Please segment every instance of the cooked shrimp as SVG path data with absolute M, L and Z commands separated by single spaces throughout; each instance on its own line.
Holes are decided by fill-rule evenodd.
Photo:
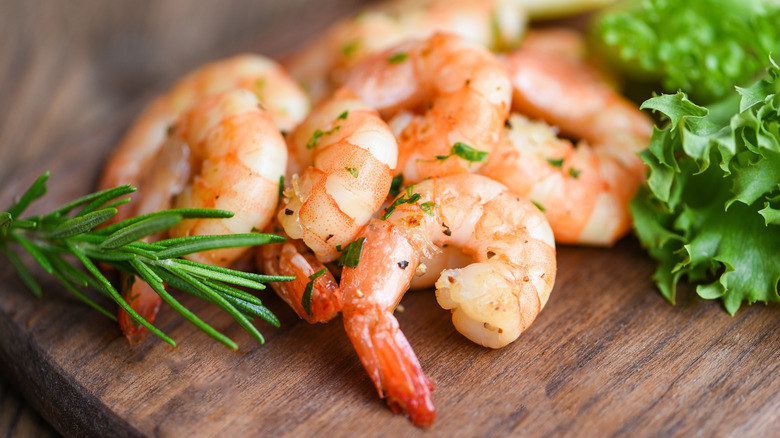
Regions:
M 99 182 L 99 188 L 105 189 L 124 184 L 130 184 L 138 188 L 137 197 L 145 196 L 142 180 L 165 141 L 168 131 L 179 116 L 206 95 L 237 88 L 249 89 L 256 94 L 273 119 L 279 130 L 289 131 L 303 119 L 309 110 L 308 99 L 298 84 L 283 71 L 274 61 L 260 56 L 247 54 L 217 61 L 199 68 L 182 78 L 167 92 L 152 102 L 138 118 L 109 158 Z M 120 206 L 116 221 L 121 220 L 134 214 L 127 206 Z
M 139 214 L 172 206 L 180 208 L 213 208 L 231 211 L 236 214 L 230 219 L 187 219 L 169 230 L 170 237 L 244 233 L 263 227 L 268 223 L 276 209 L 279 180 L 286 166 L 286 144 L 271 116 L 261 108 L 259 100 L 248 90 L 236 89 L 219 94 L 211 94 L 202 99 L 180 117 L 142 180 L 148 190 L 142 193 Z M 143 282 L 129 280 L 124 283 L 131 286 L 122 293 L 130 304 L 148 320 L 152 320 L 159 309 L 160 297 Z M 229 248 L 193 254 L 187 257 L 204 263 L 224 266 L 238 258 L 246 248 Z M 135 326 L 127 315 L 120 311 L 120 325 L 130 342 L 137 342 L 145 336 L 145 331 Z
M 520 47 L 524 50 L 531 50 L 566 59 L 577 61 L 581 61 L 585 59 L 588 54 L 587 42 L 581 33 L 571 28 L 557 27 L 548 27 L 544 28 L 539 28 L 529 29 L 523 38 Z
M 235 215 L 228 219 L 187 219 L 168 230 L 171 237 L 199 235 L 217 235 L 247 233 L 265 227 L 276 210 L 280 178 L 286 169 L 287 153 L 286 143 L 273 119 L 253 93 L 242 88 L 223 93 L 210 95 L 200 100 L 177 121 L 172 136 L 190 147 L 193 175 L 173 201 L 175 208 L 209 208 L 231 211 Z M 186 257 L 203 263 L 224 266 L 232 262 L 245 252 L 247 248 L 228 248 L 192 254 Z
M 369 7 L 350 18 L 345 19 L 330 27 L 324 35 L 317 37 L 301 51 L 289 58 L 284 64 L 295 78 L 299 80 L 316 101 L 327 95 L 333 89 L 342 84 L 348 71 L 368 56 L 384 50 L 408 39 L 425 39 L 437 31 L 454 33 L 470 41 L 487 48 L 515 47 L 526 29 L 526 18 L 521 0 L 390 0 Z
M 432 176 L 441 176 L 474 171 L 478 169 L 485 154 L 489 154 L 500 142 L 504 123 L 508 115 L 512 91 L 508 74 L 497 58 L 486 50 L 455 35 L 439 33 L 423 41 L 406 42 L 370 58 L 353 69 L 345 85 L 371 106 L 377 108 L 382 116 L 392 118 L 390 124 L 399 139 L 399 163 L 396 173 L 403 173 L 405 181 L 413 183 Z
M 359 100 L 347 90 L 341 90 L 331 99 L 315 109 L 293 133 L 288 142 L 296 161 L 300 163 L 312 163 L 297 178 L 293 176 L 293 187 L 285 193 L 285 198 L 277 218 L 291 238 L 302 239 L 321 261 L 327 262 L 339 257 L 338 248 L 351 242 L 359 230 L 381 206 L 390 188 L 398 154 L 397 142 L 388 126 L 379 116 L 377 112 Z
M 270 275 L 279 275 L 296 277 L 290 282 L 272 282 L 272 286 L 279 296 L 303 319 L 310 323 L 326 322 L 334 318 L 342 310 L 342 295 L 337 282 L 333 275 L 300 240 L 289 240 L 285 242 L 258 246 L 256 257 L 257 266 L 260 271 Z M 312 287 L 308 308 L 304 307 L 303 299 L 308 287 Z
M 579 66 L 582 62 L 589 66 L 584 68 L 579 68 L 579 75 L 592 76 L 591 80 L 595 82 L 601 81 L 615 89 L 619 89 L 620 81 L 609 68 L 604 59 L 589 49 L 586 39 L 582 32 L 570 28 L 560 27 L 531 28 L 524 36 L 520 46 L 520 50 L 538 52 L 546 55 L 573 62 L 573 66 Z
M 397 142 L 387 124 L 379 117 L 378 113 L 359 100 L 349 90 L 341 89 L 328 101 L 319 105 L 291 135 L 288 142 L 292 157 L 288 171 L 292 174 L 292 187 L 286 191 L 277 219 L 289 237 L 302 240 L 320 262 L 330 262 L 339 256 L 339 249 L 352 241 L 360 229 L 381 206 L 390 188 L 397 157 Z M 340 309 L 334 304 L 341 304 L 338 289 L 326 287 L 332 284 L 327 277 L 316 282 L 317 289 L 312 297 L 322 297 L 312 301 L 310 312 L 305 311 L 300 302 L 310 274 L 319 271 L 306 263 L 306 257 L 291 244 L 280 244 L 260 252 L 263 266 L 272 274 L 295 273 L 299 281 L 277 285 L 276 290 L 301 316 L 311 322 L 331 319 Z
M 637 153 L 648 146 L 653 124 L 636 106 L 620 96 L 583 63 L 534 51 L 519 50 L 507 56 L 505 60 L 514 82 L 513 109 L 529 117 L 543 120 L 568 137 L 582 139 L 576 148 L 568 140 L 558 139 L 554 130 L 543 124 L 530 122 L 521 116 L 510 117 L 504 145 L 489 158 L 481 173 L 505 184 L 513 190 L 537 203 L 545 210 L 558 242 L 597 245 L 611 245 L 630 230 L 631 222 L 628 203 L 643 180 L 645 169 Z
M 169 91 L 152 102 L 139 117 L 109 158 L 99 182 L 99 188 L 104 189 L 123 184 L 131 184 L 137 188 L 138 204 L 120 206 L 113 221 L 169 207 L 172 196 L 180 192 L 191 171 L 190 166 L 189 150 L 179 137 L 169 135 L 177 119 L 200 99 L 207 95 L 237 88 L 250 90 L 261 99 L 262 103 L 280 130 L 289 131 L 303 119 L 309 108 L 308 99 L 298 85 L 273 61 L 257 55 L 241 55 L 206 65 L 192 72 L 177 82 Z M 122 292 L 126 299 L 149 321 L 153 320 L 160 305 L 160 299 L 144 282 L 132 281 L 122 281 L 133 286 Z M 123 331 L 131 342 L 138 341 L 145 336 L 145 330 L 134 326 L 127 315 L 120 309 L 119 320 Z
M 386 395 L 392 408 L 406 412 L 415 424 L 424 425 L 434 420 L 435 412 L 430 393 L 431 387 L 392 313 L 422 261 L 433 257 L 443 245 L 459 247 L 472 256 L 473 263 L 463 268 L 443 270 L 436 284 L 438 301 L 445 308 L 452 310 L 453 322 L 457 330 L 476 343 L 493 348 L 500 348 L 515 340 L 531 323 L 548 300 L 556 275 L 555 247 L 552 232 L 543 214 L 532 203 L 509 192 L 505 186 L 486 177 L 472 174 L 461 174 L 427 180 L 408 188 L 383 215 L 387 220 L 372 219 L 357 238 L 365 238 L 357 267 L 344 267 L 340 284 L 344 295 L 343 321 L 349 337 L 381 396 Z

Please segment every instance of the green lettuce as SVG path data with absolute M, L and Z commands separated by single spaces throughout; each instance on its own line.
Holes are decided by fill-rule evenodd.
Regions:
M 661 81 L 666 92 L 683 90 L 698 101 L 706 103 L 714 102 L 731 93 L 735 85 L 742 85 L 752 82 L 762 73 L 769 55 L 780 53 L 780 6 L 767 0 L 633 0 L 619 3 L 616 8 L 608 9 L 593 22 L 593 33 L 603 53 L 621 70 L 634 79 L 652 79 Z
M 674 304 L 676 286 L 682 278 L 696 284 L 698 295 L 706 299 L 721 299 L 727 311 L 733 315 L 744 302 L 780 302 L 777 289 L 780 272 L 780 80 L 780 69 L 770 57 L 770 65 L 765 78 L 746 88 L 737 88 L 738 95 L 719 104 L 705 107 L 694 104 L 684 93 L 661 95 L 647 100 L 641 107 L 657 111 L 666 123 L 663 129 L 655 128 L 650 145 L 640 156 L 650 169 L 647 181 L 631 204 L 635 231 L 641 243 L 658 263 L 653 279 L 665 297 Z

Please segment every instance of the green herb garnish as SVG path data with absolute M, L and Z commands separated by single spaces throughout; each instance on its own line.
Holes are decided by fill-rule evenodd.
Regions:
M 348 244 L 343 250 L 338 260 L 338 264 L 345 267 L 354 268 L 358 266 L 360 260 L 362 249 L 366 239 L 365 237 L 362 237 Z
M 341 49 L 341 53 L 345 56 L 349 57 L 355 54 L 360 47 L 361 43 L 361 39 L 354 39 L 342 45 Z
M 438 207 L 438 205 L 431 201 L 430 201 L 420 204 L 420 208 L 426 213 L 431 216 L 434 216 L 433 208 Z
M 284 184 L 285 179 L 284 175 L 281 175 L 279 179 L 278 195 L 277 200 L 277 210 L 281 203 L 283 198 Z
M 301 304 L 305 312 L 309 315 L 311 315 L 311 309 L 312 297 L 314 281 L 318 278 L 326 273 L 326 268 L 323 268 L 308 277 L 310 281 L 306 285 L 302 298 Z
M 391 184 L 389 192 L 389 196 L 394 197 L 396 197 L 400 192 L 401 186 L 402 188 L 404 178 L 402 173 L 392 178 Z
M 389 58 L 388 57 L 388 62 L 391 64 L 395 64 L 404 62 L 408 57 L 408 53 L 402 52 L 400 52 L 393 55 Z
M 180 304 L 165 290 L 163 283 L 192 294 L 215 304 L 224 310 L 262 344 L 263 338 L 249 320 L 259 316 L 277 327 L 280 321 L 254 296 L 233 286 L 263 290 L 267 281 L 290 281 L 292 277 L 258 275 L 194 262 L 177 258 L 182 255 L 205 250 L 243 246 L 251 246 L 284 241 L 283 237 L 265 234 L 246 234 L 219 236 L 194 236 L 147 243 L 138 240 L 175 225 L 184 219 L 205 218 L 230 218 L 234 213 L 220 210 L 190 209 L 176 209 L 157 212 L 128 219 L 99 229 L 94 228 L 112 218 L 117 212 L 115 207 L 129 200 L 119 198 L 136 191 L 127 185 L 87 195 L 44 215 L 19 219 L 32 201 L 45 195 L 48 172 L 36 180 L 17 202 L 0 215 L 0 251 L 11 263 L 26 286 L 37 296 L 43 294 L 40 285 L 12 248 L 11 243 L 20 244 L 45 271 L 55 276 L 65 287 L 89 305 L 115 321 L 114 314 L 82 293 L 80 287 L 93 287 L 121 307 L 134 321 L 172 345 L 174 341 L 138 314 L 121 296 L 96 266 L 100 263 L 107 264 L 148 283 L 163 300 L 195 326 L 231 348 L 238 348 L 234 342 L 201 320 Z M 86 274 L 68 261 L 62 256 L 73 256 L 86 270 Z
M 326 135 L 330 135 L 339 130 L 341 125 L 336 125 L 331 129 L 327 131 L 323 131 L 320 129 L 316 129 L 313 133 L 311 137 L 307 142 L 305 146 L 307 150 L 315 148 L 318 140 L 322 137 Z
M 397 198 L 386 208 L 384 213 L 381 217 L 382 220 L 386 220 L 396 208 L 398 206 L 404 204 L 413 204 L 420 200 L 422 196 L 418 193 L 412 194 L 413 186 L 407 186 L 405 194 Z
M 546 210 L 541 204 L 535 201 L 531 200 L 531 203 L 538 208 L 541 212 L 545 212 Z
M 452 156 L 456 156 L 470 162 L 482 162 L 486 160 L 489 153 L 475 149 L 464 143 L 460 142 L 456 142 L 452 146 L 448 155 L 436 155 L 435 159 L 443 162 Z
M 547 158 L 546 161 L 552 166 L 557 168 L 561 168 L 563 164 L 564 159 L 562 158 L 557 159 Z
M 358 170 L 357 168 L 351 167 L 345 167 L 345 171 L 346 169 L 354 178 L 358 178 L 359 175 Z

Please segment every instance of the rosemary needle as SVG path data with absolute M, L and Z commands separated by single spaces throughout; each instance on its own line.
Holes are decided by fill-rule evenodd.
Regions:
M 26 251 L 46 272 L 53 275 L 69 290 L 86 303 L 110 318 L 117 319 L 112 313 L 82 293 L 78 287 L 92 287 L 111 299 L 129 314 L 133 320 L 172 345 L 176 345 L 174 341 L 134 311 L 96 266 L 101 263 L 113 266 L 146 282 L 167 304 L 191 323 L 218 341 L 234 349 L 238 348 L 234 342 L 200 319 L 182 305 L 165 290 L 164 283 L 213 303 L 224 310 L 258 341 L 263 342 L 263 337 L 250 321 L 258 316 L 276 327 L 280 321 L 258 298 L 233 286 L 262 290 L 268 281 L 290 281 L 292 277 L 255 274 L 179 259 L 183 255 L 211 249 L 257 245 L 284 241 L 283 237 L 259 233 L 218 236 L 193 236 L 148 243 L 139 240 L 191 218 L 228 218 L 233 216 L 232 212 L 203 209 L 173 209 L 143 215 L 95 229 L 116 215 L 116 207 L 129 201 L 125 196 L 136 190 L 126 185 L 90 194 L 68 203 L 45 215 L 20 218 L 29 205 L 47 192 L 48 171 L 37 179 L 24 194 L 0 215 L 0 253 L 8 259 L 25 285 L 37 296 L 41 296 L 43 290 L 10 244 L 16 244 Z M 74 256 L 87 272 L 66 261 L 62 256 Z

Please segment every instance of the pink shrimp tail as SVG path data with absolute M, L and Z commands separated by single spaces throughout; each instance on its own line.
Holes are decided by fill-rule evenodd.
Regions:
M 389 405 L 394 412 L 407 414 L 414 425 L 421 426 L 430 426 L 436 418 L 436 412 L 431 393 L 434 386 L 424 373 L 414 352 L 399 327 L 397 320 L 390 312 L 379 309 L 373 309 L 362 313 L 345 312 L 343 316 L 346 331 L 365 368 L 374 382 L 380 397 L 386 397 Z
M 296 277 L 292 282 L 272 282 L 272 286 L 279 296 L 285 300 L 298 316 L 310 323 L 326 322 L 334 318 L 342 309 L 342 296 L 338 284 L 333 276 L 322 263 L 318 261 L 313 253 L 299 240 L 293 240 L 282 243 L 262 245 L 257 252 L 257 264 L 260 271 L 270 275 L 280 275 Z M 309 309 L 304 308 L 303 299 L 308 284 L 313 281 Z M 322 269 L 326 269 L 325 273 L 312 281 L 309 277 Z
M 122 296 L 131 307 L 148 322 L 153 323 L 156 316 L 161 306 L 162 300 L 158 294 L 146 283 L 137 279 L 138 278 L 123 273 L 121 274 Z M 148 331 L 145 327 L 136 324 L 127 312 L 119 308 L 117 315 L 120 328 L 130 344 L 138 344 L 147 336 Z

